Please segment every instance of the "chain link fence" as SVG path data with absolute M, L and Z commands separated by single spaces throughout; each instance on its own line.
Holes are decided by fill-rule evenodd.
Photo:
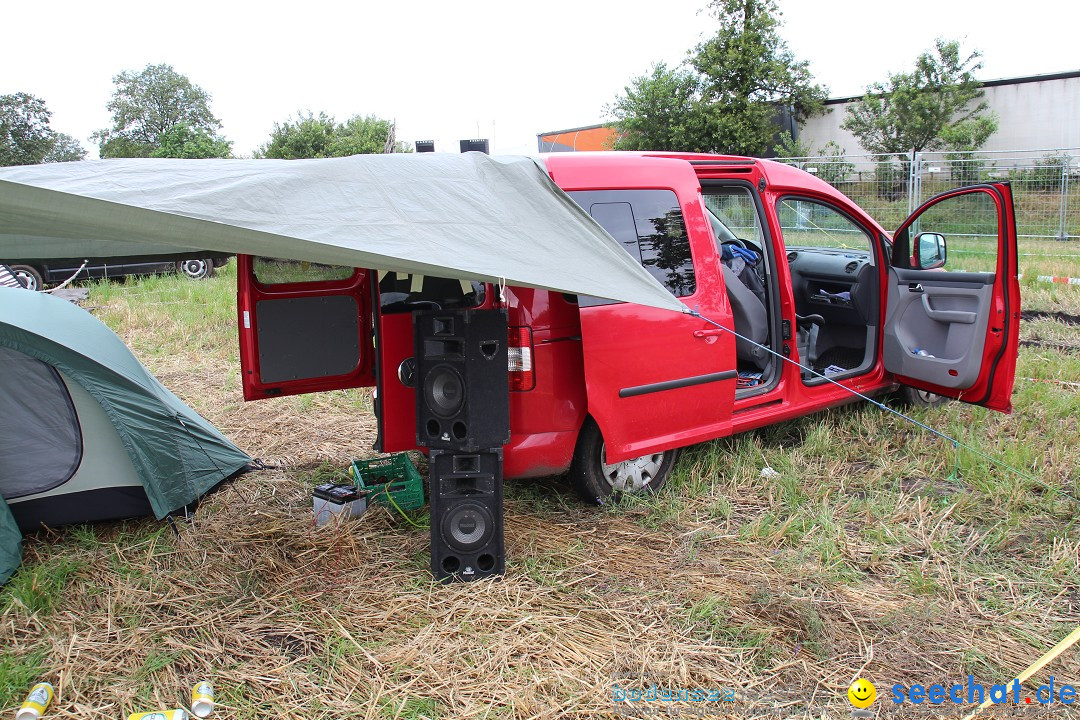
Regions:
M 1068 241 L 1080 239 L 1080 148 L 1030 151 L 913 153 L 909 156 L 851 155 L 781 159 L 825 180 L 852 199 L 888 229 L 894 228 L 923 202 L 935 194 L 955 187 L 985 182 L 1007 180 L 1012 184 L 1019 237 Z
M 1080 276 L 1080 194 L 1080 193 L 1080 148 L 1026 151 L 912 153 L 907 156 L 853 155 L 780 159 L 816 175 L 847 195 L 888 230 L 894 230 L 920 205 L 934 195 L 956 187 L 994 181 L 1009 181 L 1013 191 L 1018 237 L 1020 241 L 1021 268 L 1026 275 Z M 964 223 L 977 224 L 981 219 L 957 217 L 950 224 L 962 235 Z

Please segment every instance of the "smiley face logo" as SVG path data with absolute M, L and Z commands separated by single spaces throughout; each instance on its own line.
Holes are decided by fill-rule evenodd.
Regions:
M 854 681 L 848 689 L 848 698 L 852 705 L 860 709 L 864 709 L 873 704 L 876 699 L 876 690 L 873 684 L 865 679 L 859 678 Z

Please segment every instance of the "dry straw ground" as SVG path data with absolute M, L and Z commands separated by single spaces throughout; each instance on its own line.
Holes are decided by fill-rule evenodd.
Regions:
M 177 528 L 149 520 L 41 532 L 25 539 L 23 569 L 0 594 L 0 707 L 9 714 L 35 679 L 48 678 L 57 685 L 54 718 L 120 718 L 130 711 L 177 707 L 195 680 L 211 679 L 218 690 L 218 718 L 605 718 L 622 711 L 678 708 L 686 718 L 707 707 L 728 717 L 847 717 L 844 689 L 859 674 L 877 684 L 882 707 L 893 684 L 956 682 L 970 674 L 986 685 L 1012 678 L 1080 621 L 1077 515 L 1079 394 L 1059 381 L 1080 381 L 1080 289 L 1025 287 L 1025 307 L 1066 313 L 1064 318 L 1034 316 L 1023 325 L 1026 340 L 1018 375 L 1052 382 L 1019 381 L 1011 418 L 955 404 L 918 416 L 1035 474 L 1034 483 L 961 453 L 959 478 L 948 478 L 958 460 L 951 449 L 871 407 L 849 407 L 693 449 L 684 455 L 669 489 L 657 496 L 604 508 L 583 507 L 559 480 L 508 484 L 506 508 L 507 577 L 500 582 L 440 586 L 427 575 L 427 532 L 378 507 L 358 521 L 311 527 L 310 486 L 340 473 L 350 458 L 368 455 L 374 429 L 364 392 L 339 392 L 245 404 L 240 399 L 230 274 L 203 284 L 165 277 L 92 287 L 89 304 L 171 388 L 253 455 L 276 467 L 226 483 Z M 737 703 L 614 702 L 617 691 L 655 685 L 672 690 L 739 688 Z M 1029 682 L 1080 682 L 1080 652 L 1073 650 Z M 780 475 L 762 479 L 766 464 Z

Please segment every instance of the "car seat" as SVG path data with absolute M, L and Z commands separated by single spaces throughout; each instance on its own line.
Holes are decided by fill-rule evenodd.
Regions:
M 727 263 L 721 263 L 727 293 L 732 309 L 735 331 L 743 338 L 736 338 L 736 351 L 737 359 L 752 364 L 763 371 L 769 363 L 769 353 L 754 343 L 764 345 L 768 339 L 768 313 L 764 304 L 755 293 L 743 284 L 738 275 Z

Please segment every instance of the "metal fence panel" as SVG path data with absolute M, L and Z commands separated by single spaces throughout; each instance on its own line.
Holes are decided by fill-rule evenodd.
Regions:
M 920 202 L 948 188 L 990 181 L 1007 180 L 1012 184 L 1019 237 L 1063 240 L 1080 239 L 1080 221 L 1076 178 L 1070 176 L 1080 173 L 1080 151 L 1073 149 L 1016 152 L 958 153 L 924 153 L 919 155 L 915 168 Z
M 913 153 L 908 156 L 845 155 L 780 159 L 816 175 L 847 195 L 888 230 L 894 230 L 920 205 L 935 194 L 960 186 L 1005 180 L 1012 186 L 1020 248 L 1021 270 L 1030 275 L 1080 275 L 1080 247 L 1074 242 L 1080 239 L 1080 148 L 1023 151 Z M 957 262 L 977 267 L 982 264 L 977 251 L 956 244 Z M 958 241 L 965 235 L 964 222 L 977 223 L 978 219 L 958 216 L 949 223 Z M 965 203 L 949 204 L 962 214 Z
M 815 174 L 847 195 L 887 228 L 894 228 L 925 200 L 938 193 L 955 187 L 990 181 L 1007 180 L 1013 185 L 1019 237 L 1064 240 L 1080 240 L 1080 148 L 1024 151 L 913 153 L 906 157 L 868 155 L 807 157 L 780 160 Z

